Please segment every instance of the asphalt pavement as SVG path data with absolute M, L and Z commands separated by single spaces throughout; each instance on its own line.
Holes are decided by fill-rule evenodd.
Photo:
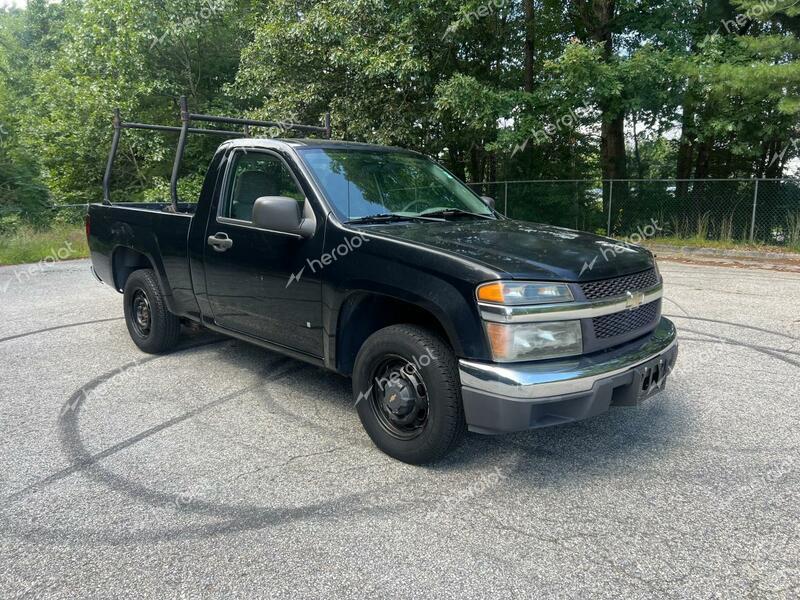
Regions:
M 92 280 L 85 260 L 38 267 L 2 267 L 0 276 L 0 598 L 661 598 L 799 597 L 800 584 L 800 273 L 663 262 L 667 313 L 679 327 L 681 355 L 665 391 L 636 408 L 614 408 L 607 414 L 575 424 L 498 437 L 470 435 L 457 451 L 434 467 L 413 467 L 390 459 L 371 445 L 353 409 L 349 380 L 259 348 L 202 332 L 186 334 L 180 350 L 160 358 L 141 354 L 129 339 L 122 317 L 121 296 Z

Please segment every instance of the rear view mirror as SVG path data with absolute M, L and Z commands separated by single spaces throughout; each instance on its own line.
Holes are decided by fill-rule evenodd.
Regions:
M 496 210 L 495 207 L 495 199 L 491 197 L 487 196 L 481 196 L 481 200 L 492 210 Z
M 309 238 L 315 232 L 315 221 L 312 210 L 307 201 L 302 203 L 292 198 L 284 196 L 265 196 L 257 199 L 253 206 L 252 221 L 255 226 L 268 230 L 282 232 L 296 235 L 302 238 Z

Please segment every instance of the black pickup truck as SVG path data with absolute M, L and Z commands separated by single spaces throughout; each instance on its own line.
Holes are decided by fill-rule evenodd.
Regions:
M 184 104 L 182 128 L 115 122 L 115 135 L 105 183 L 106 202 L 89 206 L 87 232 L 95 276 L 124 294 L 124 314 L 132 340 L 146 353 L 167 352 L 177 342 L 183 324 L 194 323 L 351 377 L 356 410 L 369 436 L 381 450 L 400 460 L 416 464 L 436 460 L 453 448 L 467 430 L 492 434 L 565 423 L 603 413 L 612 405 L 631 405 L 662 389 L 678 355 L 674 324 L 661 316 L 662 282 L 653 255 L 646 250 L 587 233 L 507 219 L 436 162 L 409 150 L 322 139 L 259 139 L 232 132 L 213 157 L 197 204 L 179 202 L 175 184 L 187 134 L 207 131 L 188 127 L 193 120 L 263 126 L 268 122 L 190 114 Z M 181 131 L 170 204 L 111 204 L 108 186 L 120 131 L 128 127 Z

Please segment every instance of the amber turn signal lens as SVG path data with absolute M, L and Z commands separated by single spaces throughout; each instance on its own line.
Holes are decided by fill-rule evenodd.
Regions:
M 510 355 L 513 339 L 513 332 L 511 328 L 497 323 L 486 322 L 486 329 L 494 359 L 500 361 L 506 361 L 512 358 Z
M 479 301 L 507 305 L 529 305 L 553 303 L 568 302 L 574 301 L 574 297 L 570 289 L 569 284 L 556 282 L 497 281 L 483 284 L 477 287 L 477 297 Z
M 500 282 L 496 282 L 483 285 L 478 288 L 478 293 L 477 293 L 479 301 L 498 303 L 503 303 L 504 299 L 503 292 L 503 287 Z

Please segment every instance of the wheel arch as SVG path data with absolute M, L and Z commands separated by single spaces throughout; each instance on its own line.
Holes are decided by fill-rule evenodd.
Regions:
M 339 308 L 335 334 L 335 353 L 333 358 L 334 368 L 343 375 L 351 375 L 358 351 L 369 336 L 379 330 L 392 325 L 403 324 L 413 324 L 429 329 L 447 342 L 458 356 L 461 352 L 461 342 L 447 319 L 437 315 L 435 310 L 423 304 L 375 292 L 358 291 L 352 293 L 344 300 Z
M 141 251 L 127 246 L 119 245 L 114 249 L 111 262 L 112 266 L 112 274 L 115 290 L 123 292 L 128 279 L 133 272 L 140 269 L 153 269 L 167 305 L 171 312 L 176 312 L 172 295 L 172 290 L 163 272 L 159 267 L 160 263 L 151 256 Z
M 155 269 L 153 262 L 146 254 L 132 248 L 125 246 L 117 246 L 113 252 L 112 259 L 112 273 L 115 289 L 120 292 L 124 290 L 127 280 L 134 271 L 141 269 Z

